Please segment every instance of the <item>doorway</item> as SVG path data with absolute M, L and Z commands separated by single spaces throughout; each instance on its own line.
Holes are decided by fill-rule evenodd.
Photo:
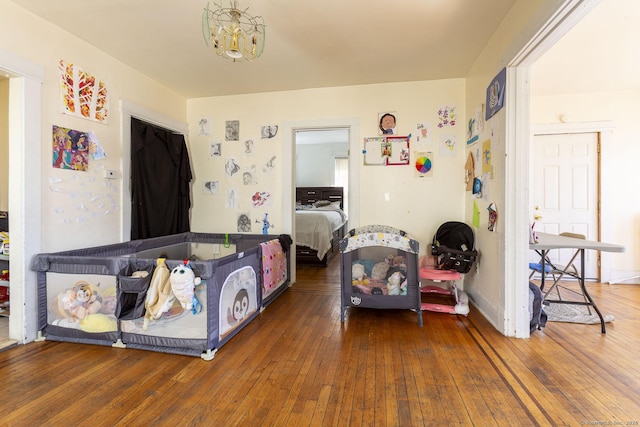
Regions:
M 339 119 L 337 120 L 315 120 L 283 123 L 282 127 L 283 149 L 283 228 L 282 232 L 290 234 L 295 242 L 295 199 L 296 177 L 296 131 L 341 128 L 349 129 L 349 152 L 354 153 L 360 148 L 360 119 Z M 349 216 L 349 228 L 355 228 L 359 227 L 359 211 L 360 199 L 359 195 L 360 177 L 360 170 L 359 157 L 351 155 L 348 159 L 349 171 L 348 184 L 349 192 L 348 208 Z M 295 251 L 292 251 L 291 264 L 291 284 L 296 282 L 296 268 Z
M 23 343 L 33 341 L 37 334 L 37 289 L 36 276 L 30 269 L 30 260 L 41 251 L 41 206 L 43 150 L 32 148 L 42 146 L 42 127 L 41 123 L 42 101 L 41 91 L 45 73 L 41 66 L 17 55 L 0 49 L 0 72 L 9 78 L 8 122 L 9 170 L 8 210 L 10 214 L 9 228 L 12 244 L 10 256 L 10 295 L 12 308 L 9 318 L 9 335 L 10 341 Z
M 540 218 L 535 219 L 537 231 L 553 234 L 568 232 L 584 235 L 587 240 L 600 240 L 600 136 L 598 132 L 564 132 L 548 133 L 534 131 L 531 188 L 531 212 Z M 595 251 L 586 251 L 585 256 L 585 278 L 593 280 L 600 280 L 600 254 Z M 573 254 L 573 250 L 554 250 L 550 254 L 551 261 L 560 265 L 568 265 Z

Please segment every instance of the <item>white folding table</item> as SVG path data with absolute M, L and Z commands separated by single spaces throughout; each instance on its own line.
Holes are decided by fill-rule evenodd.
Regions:
M 603 317 L 592 298 L 587 291 L 585 284 L 585 250 L 590 250 L 612 252 L 625 252 L 624 246 L 570 237 L 544 233 L 537 233 L 538 242 L 529 244 L 531 250 L 535 250 L 541 256 L 541 283 L 540 287 L 543 291 L 545 283 L 545 265 L 549 251 L 556 249 L 574 249 L 579 251 L 580 259 L 580 270 L 578 278 L 575 276 L 579 284 L 581 292 L 585 299 L 584 301 L 561 300 L 550 300 L 545 298 L 545 302 L 562 304 L 583 305 L 593 307 L 600 319 L 601 323 L 601 332 L 606 334 L 605 322 Z

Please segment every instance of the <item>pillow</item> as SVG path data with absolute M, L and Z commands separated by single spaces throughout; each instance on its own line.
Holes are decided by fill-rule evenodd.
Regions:
M 337 201 L 330 203 L 331 207 L 335 208 L 336 209 L 341 209 L 341 205 L 340 207 L 341 202 Z
M 331 202 L 327 200 L 318 200 L 320 201 L 316 201 L 313 205 L 315 207 L 322 207 L 327 206 L 331 204 Z

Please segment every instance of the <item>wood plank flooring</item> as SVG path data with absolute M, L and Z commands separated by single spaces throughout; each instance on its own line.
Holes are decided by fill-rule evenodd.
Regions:
M 18 346 L 0 353 L 0 426 L 198 426 L 202 425 L 327 426 L 423 426 L 460 425 L 467 426 L 632 425 L 640 425 L 640 285 L 588 285 L 604 314 L 613 314 L 617 320 L 607 325 L 607 334 L 601 335 L 599 325 L 552 323 L 526 340 L 502 337 L 472 306 L 469 317 L 424 312 L 424 326 L 419 328 L 416 315 L 408 310 L 349 309 L 344 325 L 340 320 L 338 257 L 329 268 L 305 267 L 298 269 L 298 281 L 207 362 L 198 358 L 137 350 L 47 341 Z

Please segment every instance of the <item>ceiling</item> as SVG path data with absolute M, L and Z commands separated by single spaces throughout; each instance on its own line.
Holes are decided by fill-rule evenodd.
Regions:
M 233 62 L 217 56 L 206 45 L 202 37 L 201 22 L 206 0 L 54 0 L 12 0 L 19 5 L 188 98 L 217 96 L 351 85 L 428 80 L 448 78 L 464 78 L 495 30 L 516 0 L 324 0 L 239 0 L 241 9 L 249 8 L 249 13 L 262 16 L 267 26 L 266 47 L 263 55 L 253 62 Z M 217 0 L 220 5 L 229 6 L 229 0 Z
M 263 56 L 252 62 L 234 62 L 216 56 L 206 45 L 202 37 L 201 18 L 207 0 L 55 0 L 11 0 L 188 98 L 216 96 L 352 85 L 465 77 L 494 31 L 517 0 L 397 0 L 393 2 L 377 0 L 239 0 L 241 9 L 248 7 L 251 14 L 263 16 L 267 26 L 266 48 Z M 619 90 L 640 87 L 640 74 L 634 64 L 640 37 L 640 0 L 603 0 L 532 67 L 531 90 L 532 96 Z M 230 0 L 216 0 L 227 7 Z
M 531 68 L 531 96 L 545 96 L 632 90 L 640 90 L 640 59 L 637 54 L 637 50 L 640 45 L 640 0 L 603 0 L 543 55 Z

